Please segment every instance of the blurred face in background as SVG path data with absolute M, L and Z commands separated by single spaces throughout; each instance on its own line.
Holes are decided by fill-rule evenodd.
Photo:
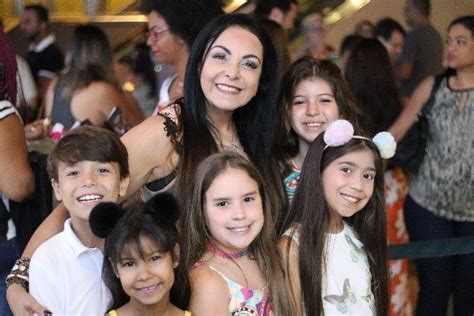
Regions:
M 294 28 L 295 20 L 297 16 L 297 12 L 298 13 L 296 4 L 292 3 L 290 5 L 290 9 L 284 15 L 282 23 L 281 22 L 282 27 L 288 31 L 290 31 Z
M 38 16 L 34 10 L 29 10 L 27 9 L 22 12 L 20 19 L 20 28 L 28 39 L 30 41 L 36 41 L 40 35 L 42 28 L 44 28 L 46 23 L 39 20 Z
M 406 23 L 411 26 L 415 25 L 416 21 L 416 17 L 417 11 L 416 7 L 413 5 L 411 0 L 407 0 L 406 3 L 406 5 L 404 11 L 405 15 Z
M 148 22 L 147 43 L 155 58 L 160 62 L 166 64 L 175 64 L 181 49 L 187 49 L 187 45 L 184 40 L 172 33 L 168 24 L 164 18 L 156 11 L 152 11 L 148 16 Z
M 464 26 L 460 24 L 455 24 L 449 29 L 447 39 L 446 41 L 447 45 L 447 65 L 451 68 L 458 70 L 474 66 L 474 38 L 473 34 L 469 29 Z
M 326 31 L 323 22 L 322 18 L 319 14 L 315 14 L 306 18 L 303 24 L 303 29 L 308 41 L 308 47 L 318 47 L 324 44 L 326 35 Z
M 387 40 L 382 37 L 379 36 L 378 39 L 384 46 L 386 48 L 389 55 L 392 61 L 396 60 L 402 51 L 405 39 L 403 34 L 400 32 L 396 30 L 392 32 L 391 37 Z

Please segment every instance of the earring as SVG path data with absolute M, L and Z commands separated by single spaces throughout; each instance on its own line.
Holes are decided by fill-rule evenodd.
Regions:
M 177 268 L 179 264 L 178 260 L 177 262 L 176 260 L 173 264 L 173 268 Z

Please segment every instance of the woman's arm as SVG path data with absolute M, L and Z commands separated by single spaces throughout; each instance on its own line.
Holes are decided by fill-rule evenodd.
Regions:
M 296 309 L 296 316 L 302 315 L 302 305 L 301 290 L 299 270 L 299 248 L 295 241 L 291 237 L 285 236 L 280 239 L 278 243 L 278 247 L 282 261 L 283 268 L 285 272 L 285 279 L 287 282 L 287 290 L 292 302 Z
M 178 161 L 178 156 L 175 151 L 175 146 L 171 141 L 165 129 L 165 119 L 161 116 L 157 115 L 148 118 L 138 125 L 127 132 L 121 139 L 127 149 L 129 157 L 130 181 L 127 192 L 127 197 L 138 191 L 138 189 L 147 183 L 165 176 L 169 174 L 176 168 Z
M 0 121 L 0 192 L 10 199 L 18 202 L 23 200 L 30 196 L 34 190 L 34 178 L 28 158 L 26 141 L 23 127 L 19 118 L 15 114 L 11 114 Z
M 34 178 L 28 158 L 25 137 L 23 127 L 19 119 L 14 113 L 0 120 L 0 175 L 0 191 L 10 199 L 17 201 L 21 201 L 30 195 L 34 190 Z M 19 284 L 12 284 L 7 291 L 7 297 L 12 310 L 15 315 L 31 315 L 32 311 L 41 314 L 47 309 L 35 301 Z
M 224 280 L 217 274 L 206 267 L 196 267 L 190 271 L 189 276 L 191 288 L 191 294 L 189 308 L 193 315 L 199 316 L 202 315 L 211 315 L 220 316 L 229 315 L 229 304 L 231 299 L 228 287 Z
M 48 87 L 44 97 L 43 103 L 44 105 L 44 117 L 51 117 L 54 99 L 54 91 L 56 87 L 57 81 L 58 80 L 54 80 Z
M 69 214 L 65 208 L 63 203 L 60 203 L 48 216 L 40 225 L 35 231 L 24 250 L 22 256 L 31 258 L 35 250 L 45 241 L 64 230 L 64 223 L 69 216 Z
M 414 92 L 407 105 L 403 109 L 401 113 L 397 119 L 392 125 L 389 130 L 389 131 L 394 137 L 397 142 L 402 139 L 405 134 L 415 121 L 417 118 L 417 114 L 421 111 L 423 106 L 428 100 L 430 96 L 434 81 L 434 77 L 429 77 L 424 80 L 419 85 Z

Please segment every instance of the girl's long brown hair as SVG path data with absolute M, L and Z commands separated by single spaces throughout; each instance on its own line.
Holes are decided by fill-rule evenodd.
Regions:
M 262 230 L 249 247 L 249 254 L 252 259 L 256 260 L 267 281 L 272 297 L 274 315 L 293 315 L 293 307 L 288 297 L 285 284 L 283 271 L 276 246 L 276 232 L 274 222 L 274 216 L 269 202 L 271 198 L 262 177 L 256 168 L 248 160 L 238 153 L 229 151 L 225 151 L 212 155 L 205 159 L 199 166 L 196 173 L 195 184 L 192 195 L 187 199 L 183 216 L 181 222 L 181 230 L 183 238 L 183 263 L 188 270 L 192 269 L 194 264 L 199 261 L 206 251 L 207 245 L 211 238 L 206 225 L 205 214 L 205 194 L 216 177 L 230 169 L 244 170 L 258 185 L 259 191 L 261 196 L 264 216 L 264 224 Z
M 291 171 L 289 160 L 297 155 L 299 145 L 298 140 L 298 136 L 291 126 L 291 112 L 295 91 L 298 84 L 305 80 L 320 79 L 324 81 L 330 86 L 339 110 L 340 117 L 350 121 L 353 125 L 357 126 L 360 119 L 361 114 L 356 105 L 355 100 L 344 79 L 339 67 L 330 61 L 317 59 L 311 56 L 305 56 L 294 62 L 283 76 L 281 84 L 281 88 L 278 101 L 279 125 L 276 131 L 276 135 L 274 147 L 276 156 L 285 176 Z

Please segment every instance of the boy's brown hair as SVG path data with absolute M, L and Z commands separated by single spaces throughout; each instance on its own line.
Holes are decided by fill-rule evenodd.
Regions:
M 120 178 L 123 179 L 129 176 L 128 155 L 127 150 L 117 135 L 103 128 L 92 126 L 83 126 L 75 129 L 71 131 L 59 141 L 48 156 L 47 167 L 48 173 L 53 180 L 58 181 L 58 166 L 60 162 L 70 165 L 83 161 L 114 162 L 118 163 L 120 172 Z

